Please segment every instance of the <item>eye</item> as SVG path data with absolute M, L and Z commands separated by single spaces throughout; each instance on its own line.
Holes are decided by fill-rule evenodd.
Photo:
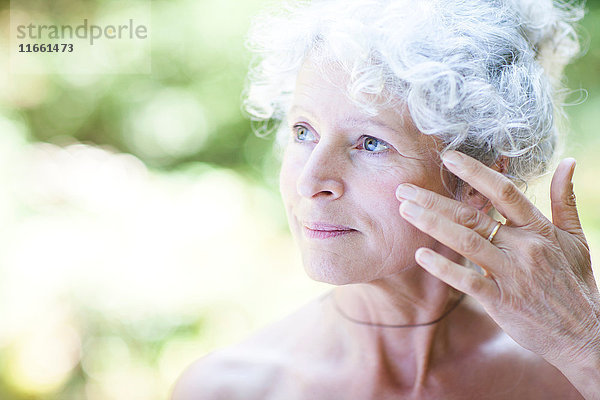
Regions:
M 296 141 L 304 142 L 305 141 L 313 141 L 315 140 L 315 136 L 313 132 L 305 126 L 301 125 L 295 125 L 293 128 L 294 138 L 295 136 Z
M 390 146 L 385 142 L 376 138 L 369 136 L 365 136 L 361 138 L 361 145 L 363 149 L 369 152 L 381 152 L 390 148 Z

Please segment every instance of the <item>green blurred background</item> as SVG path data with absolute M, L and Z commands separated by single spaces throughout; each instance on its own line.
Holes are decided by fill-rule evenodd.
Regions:
M 74 75 L 63 74 L 17 75 L 8 73 L 9 2 L 0 0 L 0 180 L 0 399 L 166 399 L 174 380 L 189 363 L 216 348 L 238 341 L 250 332 L 286 314 L 328 287 L 306 279 L 288 232 L 277 189 L 277 160 L 272 151 L 272 137 L 256 138 L 240 110 L 241 93 L 249 57 L 242 44 L 251 16 L 267 3 L 263 0 L 173 0 L 152 2 L 152 74 Z M 600 0 L 588 1 L 588 13 L 582 24 L 588 51 L 567 71 L 570 89 L 586 89 L 590 96 L 581 104 L 567 107 L 571 126 L 565 154 L 578 159 L 575 182 L 582 218 L 595 257 L 600 247 L 600 187 L 598 183 L 600 101 Z M 543 210 L 547 211 L 548 176 L 530 194 Z M 59 0 L 39 3 L 68 13 L 75 1 Z M 87 0 L 87 6 L 100 11 L 115 1 Z M 582 92 L 575 92 L 569 101 L 580 103 Z

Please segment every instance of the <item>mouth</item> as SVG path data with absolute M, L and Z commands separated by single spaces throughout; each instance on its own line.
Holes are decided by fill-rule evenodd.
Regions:
M 319 223 L 303 223 L 302 229 L 304 233 L 307 238 L 316 239 L 325 239 L 337 237 L 355 232 L 356 230 L 345 226 L 328 224 L 317 222 Z

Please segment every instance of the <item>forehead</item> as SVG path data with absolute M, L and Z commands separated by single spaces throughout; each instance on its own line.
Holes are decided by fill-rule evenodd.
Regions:
M 298 73 L 293 99 L 287 116 L 292 119 L 302 116 L 312 119 L 319 123 L 335 126 L 352 127 L 373 126 L 392 131 L 398 134 L 401 138 L 428 142 L 431 138 L 419 132 L 412 120 L 403 102 L 395 108 L 387 107 L 378 107 L 375 114 L 370 113 L 357 101 L 352 99 L 347 90 L 349 79 L 348 74 L 340 70 L 330 69 L 325 72 L 314 65 L 311 61 L 306 61 Z M 377 105 L 377 98 L 364 95 L 367 99 Z

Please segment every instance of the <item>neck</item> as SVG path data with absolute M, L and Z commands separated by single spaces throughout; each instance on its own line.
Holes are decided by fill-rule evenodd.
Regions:
M 451 348 L 449 329 L 458 311 L 448 312 L 461 298 L 462 294 L 417 267 L 413 267 L 393 276 L 366 283 L 355 284 L 338 287 L 332 291 L 330 300 L 336 320 L 342 326 L 346 344 L 352 353 L 364 363 L 370 364 L 372 370 L 388 376 L 380 376 L 379 379 L 389 379 L 402 386 L 416 388 L 423 385 L 431 369 Z M 405 326 L 408 325 L 424 325 L 398 329 L 390 326 Z M 433 324 L 427 324 L 438 319 L 447 313 L 446 317 Z

